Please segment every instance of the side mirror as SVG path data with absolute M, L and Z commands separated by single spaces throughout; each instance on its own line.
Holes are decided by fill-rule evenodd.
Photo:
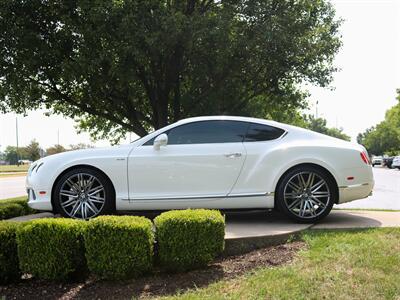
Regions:
M 161 145 L 162 146 L 166 146 L 168 142 L 168 138 L 167 134 L 164 133 L 156 137 L 154 141 L 153 146 L 155 150 L 160 150 Z

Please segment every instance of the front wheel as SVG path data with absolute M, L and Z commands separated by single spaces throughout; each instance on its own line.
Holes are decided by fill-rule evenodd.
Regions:
M 313 223 L 320 220 L 329 214 L 337 198 L 336 185 L 330 176 L 325 172 L 317 168 L 310 166 L 306 166 L 296 168 L 286 173 L 280 182 L 277 191 L 276 200 L 276 204 L 281 212 L 282 212 L 290 218 L 298 222 L 305 223 Z
M 57 212 L 61 213 L 61 216 L 79 219 L 89 219 L 102 214 L 110 213 L 113 211 L 115 198 L 113 189 L 110 180 L 100 172 L 89 168 L 78 168 L 70 171 L 63 175 L 57 183 L 53 193 L 55 207 Z

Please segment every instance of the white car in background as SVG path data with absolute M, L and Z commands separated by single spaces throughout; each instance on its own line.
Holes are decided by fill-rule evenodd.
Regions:
M 393 167 L 391 168 L 398 168 L 400 171 L 400 156 L 397 156 L 393 158 L 393 161 L 391 166 Z
M 289 125 L 261 119 L 223 116 L 211 116 L 186 119 L 160 129 L 128 145 L 99 149 L 90 149 L 67 152 L 50 156 L 37 161 L 29 168 L 26 184 L 29 196 L 29 206 L 38 210 L 54 211 L 66 217 L 89 219 L 101 214 L 109 214 L 116 210 L 163 210 L 193 208 L 234 209 L 267 209 L 276 208 L 294 220 L 301 222 L 315 222 L 328 215 L 334 203 L 342 203 L 367 197 L 371 193 L 374 183 L 372 171 L 366 150 L 362 146 Z
M 383 157 L 381 156 L 374 156 L 372 159 L 372 166 L 374 167 L 376 165 L 382 165 L 383 163 Z

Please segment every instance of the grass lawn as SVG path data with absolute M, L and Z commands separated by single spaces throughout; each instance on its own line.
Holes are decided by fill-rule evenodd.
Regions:
M 14 173 L 8 172 L 4 172 L 6 173 L 0 173 L 0 178 L 11 177 L 18 177 L 25 176 L 28 174 L 25 172 Z
M 21 166 L 13 165 L 0 165 L 0 173 L 5 172 L 27 172 L 29 168 L 30 165 L 24 164 L 26 165 L 19 165 Z
M 167 299 L 396 299 L 400 299 L 400 228 L 385 228 L 353 231 L 309 231 L 303 234 L 302 238 L 308 244 L 308 249 L 300 252 L 297 258 L 289 265 L 273 268 L 263 268 L 231 280 L 217 282 L 205 288 L 190 291 Z

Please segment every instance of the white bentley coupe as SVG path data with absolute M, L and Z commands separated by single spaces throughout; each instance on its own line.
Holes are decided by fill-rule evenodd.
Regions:
M 149 134 L 128 145 L 114 147 L 73 151 L 49 156 L 33 163 L 29 169 L 26 184 L 29 197 L 29 206 L 38 210 L 53 211 L 67 217 L 86 219 L 118 210 L 163 210 L 193 208 L 234 209 L 267 209 L 276 208 L 289 217 L 299 222 L 315 222 L 328 215 L 334 203 L 342 203 L 367 197 L 371 193 L 374 183 L 371 165 L 365 147 L 300 128 L 276 122 L 253 118 L 222 116 L 212 116 L 185 119 Z

